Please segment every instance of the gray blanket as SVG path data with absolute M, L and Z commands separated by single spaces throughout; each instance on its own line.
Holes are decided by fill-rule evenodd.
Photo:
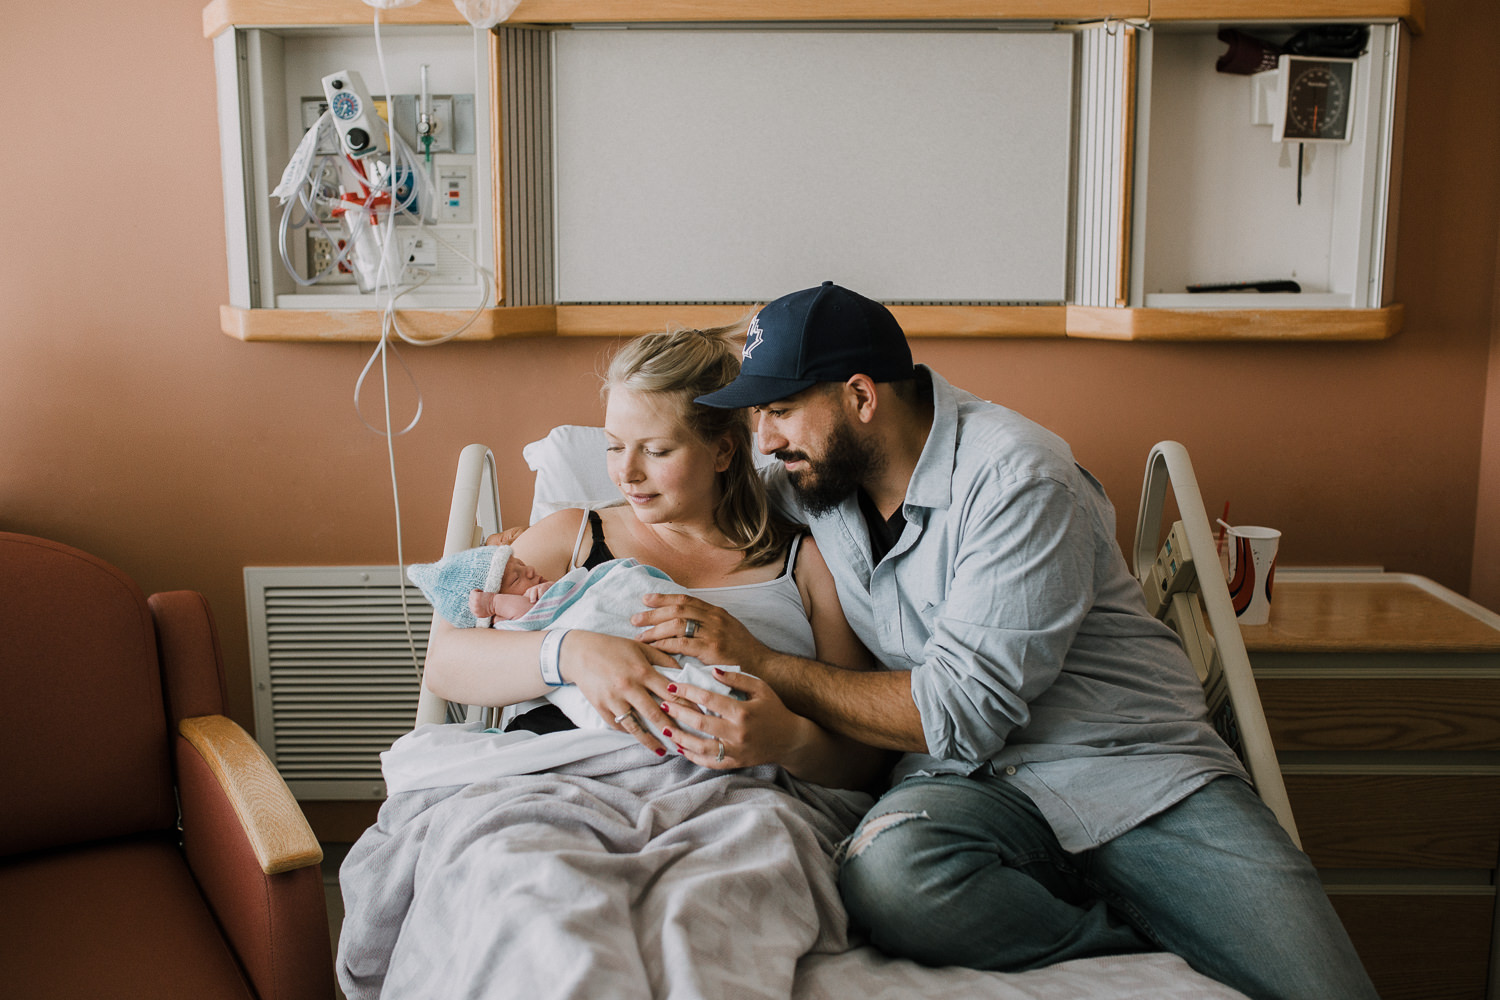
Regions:
M 1015 975 L 927 968 L 886 957 L 850 938 L 835 882 L 834 847 L 856 824 L 869 798 L 807 785 L 771 767 L 713 772 L 679 758 L 658 758 L 620 734 L 594 731 L 541 737 L 484 734 L 458 727 L 425 727 L 399 741 L 384 761 L 392 795 L 347 857 L 339 875 L 346 911 L 338 951 L 338 980 L 348 998 L 663 998 L 697 1000 L 950 997 L 955 999 L 1240 997 L 1193 972 L 1175 955 L 1142 955 L 1088 960 Z
M 677 757 L 661 761 L 636 744 L 539 774 L 512 775 L 466 785 L 405 792 L 386 801 L 377 823 L 354 846 L 340 871 L 346 914 L 339 950 L 339 980 L 348 997 L 611 997 L 790 997 L 797 960 L 809 952 L 841 952 L 848 947 L 830 852 L 859 819 L 846 800 L 767 768 L 716 774 Z

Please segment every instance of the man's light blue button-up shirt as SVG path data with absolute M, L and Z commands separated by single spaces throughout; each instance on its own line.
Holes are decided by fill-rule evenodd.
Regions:
M 1066 849 L 1079 852 L 1112 839 L 1221 774 L 1248 779 L 1238 760 L 1211 727 L 1197 676 L 1173 632 L 1146 613 L 1141 587 L 1129 571 L 1115 535 L 1115 513 L 1100 484 L 1075 462 L 1065 441 L 1009 409 L 977 399 L 929 370 L 934 396 L 934 421 L 905 497 L 903 534 L 878 565 L 872 565 L 868 530 L 854 496 L 826 515 L 807 519 L 835 578 L 842 606 L 854 631 L 886 668 L 908 670 L 930 753 L 906 755 L 896 769 L 895 780 L 918 774 L 985 772 L 1010 776 L 1035 802 Z M 784 474 L 772 470 L 771 489 L 796 511 Z

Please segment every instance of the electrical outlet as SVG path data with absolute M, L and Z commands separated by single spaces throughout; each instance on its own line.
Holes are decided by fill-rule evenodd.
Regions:
M 307 278 L 314 278 L 328 268 L 338 253 L 342 251 L 346 241 L 341 238 L 332 240 L 320 233 L 313 232 L 307 235 Z M 346 259 L 338 265 L 337 269 L 322 278 L 320 284 L 349 284 L 355 281 L 353 273 Z

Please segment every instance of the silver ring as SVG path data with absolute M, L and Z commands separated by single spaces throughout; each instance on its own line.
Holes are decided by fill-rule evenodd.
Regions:
M 635 714 L 632 708 L 615 716 L 613 721 L 617 726 L 623 724 L 626 719 L 631 718 L 635 718 Z
M 685 619 L 684 633 L 684 637 L 689 638 L 693 638 L 697 633 L 701 626 L 699 621 L 692 619 Z
M 716 743 L 718 746 L 717 754 L 715 758 L 715 762 L 722 762 L 725 758 L 725 746 L 720 738 L 715 738 Z

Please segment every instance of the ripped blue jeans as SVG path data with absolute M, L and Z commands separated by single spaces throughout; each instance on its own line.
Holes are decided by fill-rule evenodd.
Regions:
M 1016 971 L 1093 955 L 1165 950 L 1181 955 L 1195 970 L 1256 998 L 1376 998 L 1376 994 L 1307 857 L 1298 850 L 1248 784 L 1234 778 L 1218 778 L 1174 806 L 1098 848 L 1074 854 L 1064 851 L 1031 800 L 1002 777 L 947 775 L 906 779 L 882 798 L 841 850 L 840 889 L 851 917 L 884 952 L 927 964 Z

